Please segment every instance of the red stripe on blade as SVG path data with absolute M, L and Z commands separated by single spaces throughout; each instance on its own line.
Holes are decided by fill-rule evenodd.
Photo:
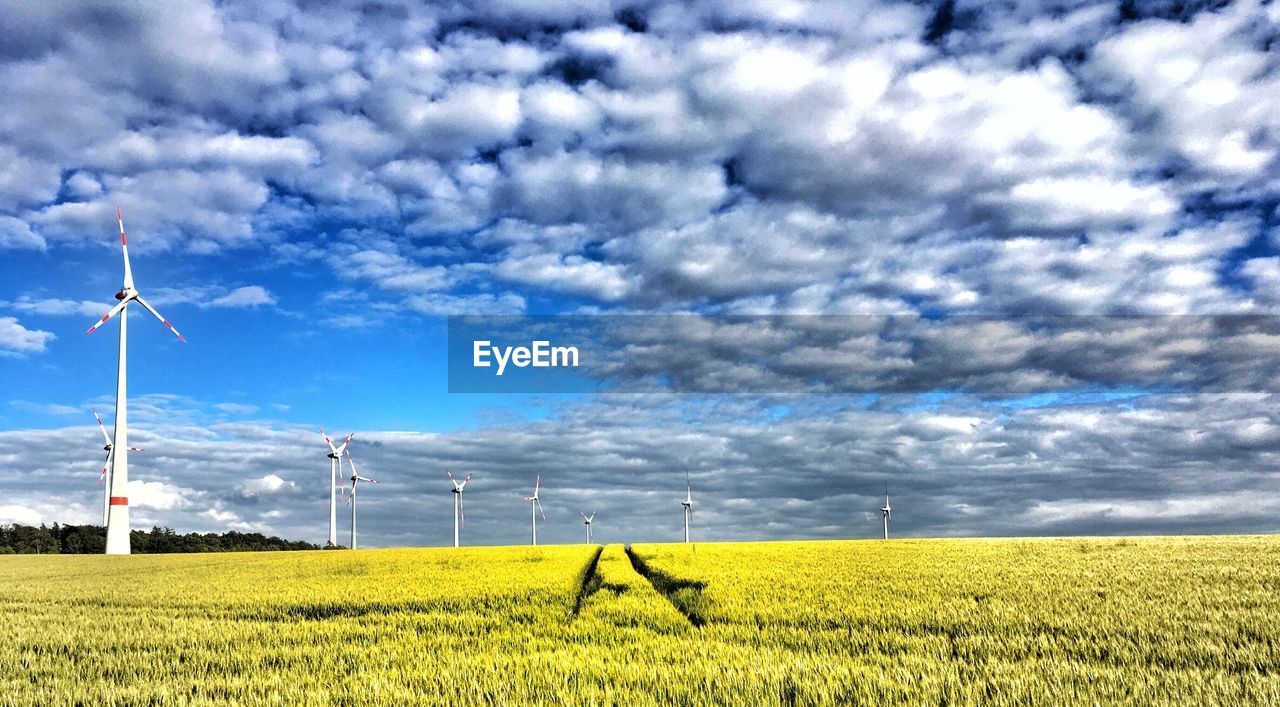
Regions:
M 111 496 L 110 499 L 110 505 L 114 506 L 118 505 L 121 506 L 127 506 L 129 505 L 127 497 L 121 497 Z

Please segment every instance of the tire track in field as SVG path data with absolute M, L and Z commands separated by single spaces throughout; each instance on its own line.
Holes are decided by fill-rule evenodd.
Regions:
M 570 614 L 570 621 L 580 613 L 584 601 L 599 585 L 600 579 L 597 573 L 597 567 L 604 548 L 600 546 L 596 550 L 594 554 L 583 570 L 578 586 L 573 607 Z M 592 587 L 593 581 L 596 586 Z
M 704 596 L 705 582 L 680 579 L 672 576 L 648 564 L 627 545 L 626 554 L 636 572 L 642 576 L 696 628 L 700 628 L 707 623 L 708 600 Z

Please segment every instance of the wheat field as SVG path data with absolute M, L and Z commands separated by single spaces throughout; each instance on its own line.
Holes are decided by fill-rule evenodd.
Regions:
M 0 594 L 5 616 L 0 643 L 0 699 L 5 704 L 798 704 L 1028 704 L 1079 703 L 1280 704 L 1280 539 L 1270 537 L 928 540 L 612 545 L 146 556 L 17 556 L 0 558 Z

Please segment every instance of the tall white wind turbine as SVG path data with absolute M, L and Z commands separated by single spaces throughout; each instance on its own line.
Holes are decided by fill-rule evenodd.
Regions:
M 348 462 L 352 470 L 352 475 L 350 479 L 352 483 L 350 494 L 347 499 L 347 501 L 351 508 L 351 538 L 350 549 L 355 550 L 357 548 L 356 511 L 356 492 L 359 481 L 375 484 L 379 482 L 371 478 L 359 475 L 349 450 L 346 453 Z
M 590 516 L 580 512 L 584 520 L 586 544 L 592 544 L 592 524 L 597 512 L 593 512 Z
M 532 530 L 532 545 L 537 545 L 537 518 L 540 513 L 545 521 L 545 514 L 542 509 L 539 498 L 540 478 L 540 474 L 536 478 L 534 494 L 532 496 L 524 497 L 524 500 L 531 502 Z
M 687 495 L 685 500 L 680 502 L 683 507 L 684 525 L 684 543 L 690 542 L 690 526 L 693 502 L 691 494 L 691 483 L 687 466 L 686 468 Z
M 117 207 L 117 212 L 123 256 L 124 276 L 122 289 L 114 296 L 120 302 L 85 332 L 92 333 L 117 314 L 124 313 L 119 319 L 119 339 L 116 406 L 112 439 L 115 452 L 111 456 L 111 471 L 109 480 L 106 554 L 130 554 L 129 510 L 127 493 L 128 483 L 127 406 L 126 384 L 127 360 L 127 306 L 135 301 L 159 320 L 185 344 L 185 338 L 140 295 L 134 284 L 127 247 L 127 242 L 121 211 Z
M 883 517 L 883 539 L 888 541 L 889 526 L 891 511 L 891 509 L 887 487 L 887 483 L 886 481 L 885 490 L 885 501 L 884 505 L 881 509 Z
M 331 461 L 331 465 L 329 497 L 329 522 L 328 545 L 337 546 L 336 505 L 336 498 L 337 486 L 341 484 L 340 478 L 341 474 L 341 455 L 346 449 L 354 433 L 349 434 L 340 446 L 336 447 L 321 427 L 320 431 L 330 450 L 328 457 Z
M 108 521 L 110 505 L 111 488 L 109 482 L 104 484 L 104 480 L 108 479 L 109 468 L 113 453 L 114 446 L 95 408 L 91 408 L 105 441 L 104 450 L 106 454 L 103 467 L 100 473 L 98 483 L 104 490 L 104 504 L 103 525 L 106 526 Z M 137 452 L 143 452 L 143 448 L 130 447 L 128 451 Z
M 445 468 L 453 485 L 452 493 L 454 494 L 454 538 L 453 547 L 459 547 L 459 536 L 460 528 L 464 523 L 464 510 L 462 498 L 463 493 L 467 484 L 473 475 L 469 474 L 460 482 L 455 478 L 451 471 Z

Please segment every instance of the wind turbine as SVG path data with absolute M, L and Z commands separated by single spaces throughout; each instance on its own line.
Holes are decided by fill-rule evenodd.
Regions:
M 346 453 L 348 461 L 352 469 L 352 475 L 350 478 L 352 485 L 347 501 L 351 508 L 351 540 L 350 549 L 354 550 L 357 549 L 356 513 L 356 504 L 355 499 L 358 482 L 363 481 L 375 484 L 379 482 L 369 477 L 360 476 L 348 449 Z M 347 447 L 344 443 L 343 448 Z
M 532 496 L 524 497 L 524 500 L 531 502 L 532 530 L 532 545 L 537 545 L 537 516 L 541 513 L 545 521 L 545 514 L 542 509 L 539 499 L 540 475 L 538 475 L 536 479 L 534 492 Z
M 472 476 L 470 473 L 460 482 L 455 478 L 451 471 L 445 468 L 453 485 L 452 493 L 454 494 L 455 507 L 454 522 L 454 548 L 459 547 L 459 534 L 460 528 L 464 523 L 464 512 L 462 499 L 462 495 L 467 484 Z
M 592 524 L 596 514 L 594 511 L 589 517 L 584 513 L 580 513 L 584 520 L 586 541 L 587 545 L 592 543 Z
M 321 427 L 320 431 L 330 450 L 328 457 L 331 461 L 329 504 L 329 524 L 328 545 L 337 546 L 336 505 L 336 487 L 341 484 L 340 476 L 341 472 L 340 465 L 341 455 L 346 449 L 354 433 L 349 434 L 340 446 L 335 447 L 330 439 Z
M 113 453 L 113 444 L 96 410 L 91 408 L 105 440 L 104 450 L 106 455 L 99 479 L 98 484 L 104 488 L 104 508 L 103 523 L 105 528 L 108 521 L 109 515 L 111 488 L 109 482 L 104 485 L 104 480 L 108 478 L 108 472 Z M 140 452 L 145 451 L 141 448 L 130 447 L 128 451 Z
M 680 502 L 683 507 L 684 519 L 684 543 L 690 542 L 690 525 L 693 501 L 691 495 L 691 483 L 689 477 L 689 473 L 686 465 L 687 496 L 685 500 Z
M 140 295 L 134 284 L 127 248 L 127 241 L 121 212 L 118 206 L 117 212 L 123 256 L 124 276 L 122 288 L 114 297 L 120 302 L 85 332 L 92 333 L 114 316 L 124 312 L 120 318 L 116 404 L 112 445 L 122 453 L 110 455 L 111 467 L 108 489 L 108 500 L 106 554 L 130 554 L 129 508 L 127 494 L 128 483 L 127 406 L 126 384 L 127 374 L 127 306 L 135 301 L 158 319 L 185 344 L 185 338 Z
M 881 509 L 883 516 L 883 539 L 887 541 L 888 539 L 890 515 L 891 515 L 891 510 L 886 481 L 885 488 L 885 504 Z

